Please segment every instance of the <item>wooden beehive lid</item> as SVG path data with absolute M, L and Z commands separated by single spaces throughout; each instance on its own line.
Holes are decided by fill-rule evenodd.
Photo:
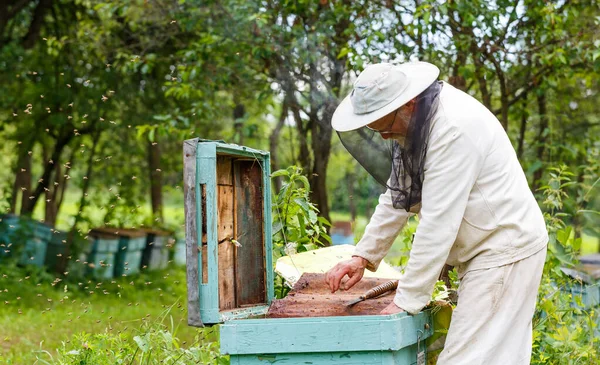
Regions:
M 174 232 L 157 228 L 145 227 L 143 227 L 138 230 L 145 232 L 147 234 L 152 234 L 156 236 L 171 236 L 175 233 Z
M 89 236 L 106 239 L 118 239 L 119 237 L 114 228 L 104 227 L 98 227 L 90 230 L 89 235 Z
M 137 238 L 146 236 L 147 234 L 148 233 L 143 230 L 139 229 L 127 228 L 119 228 L 114 231 L 120 236 L 122 236 L 130 238 Z
M 109 227 L 99 227 L 91 230 L 90 235 L 95 237 L 111 239 L 118 238 L 122 236 L 132 238 L 136 238 L 145 236 L 146 234 L 145 232 L 137 229 L 117 228 Z
M 248 147 L 195 139 L 184 142 L 184 192 L 186 208 L 186 226 L 188 301 L 188 324 L 195 326 L 220 323 L 235 318 L 246 318 L 266 311 L 273 297 L 270 200 L 269 152 L 255 150 Z

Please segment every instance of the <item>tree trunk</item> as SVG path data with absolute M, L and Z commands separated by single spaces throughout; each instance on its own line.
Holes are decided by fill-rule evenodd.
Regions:
M 472 54 L 472 58 L 475 66 L 475 73 L 479 86 L 483 103 L 489 110 L 492 110 L 491 95 L 489 92 L 485 75 L 484 75 L 486 71 L 485 66 L 481 60 L 480 55 L 477 48 L 475 43 L 471 49 Z
M 148 140 L 147 144 L 148 152 L 148 162 L 150 179 L 151 201 L 153 217 L 159 219 L 162 223 L 163 219 L 163 210 L 162 187 L 162 175 L 160 167 L 160 161 L 161 157 L 159 145 Z
M 277 147 L 280 136 L 281 131 L 283 128 L 288 114 L 288 110 L 287 103 L 284 101 L 279 119 L 277 124 L 271 134 L 269 138 L 269 143 L 271 166 L 271 171 L 276 171 L 280 169 L 278 157 Z M 274 179 L 275 191 L 278 192 L 281 190 L 281 185 L 282 185 L 280 177 L 277 177 Z
M 14 170 L 15 172 L 15 178 L 13 186 L 10 204 L 10 213 L 19 214 L 17 211 L 17 203 L 20 195 L 21 201 L 20 211 L 22 212 L 24 207 L 30 202 L 28 198 L 30 194 L 31 184 L 31 157 L 28 153 L 28 149 L 32 147 L 30 145 L 26 147 L 22 145 L 17 151 L 18 155 L 18 160 Z
M 68 233 L 65 248 L 65 255 L 62 256 L 58 263 L 57 271 L 61 273 L 65 272 L 67 268 L 69 259 L 71 255 L 77 226 L 81 220 L 83 212 L 87 203 L 87 197 L 90 185 L 90 180 L 93 170 L 93 164 L 96 150 L 101 132 L 97 131 L 93 135 L 93 143 L 87 163 L 87 169 L 83 180 L 82 193 L 79 204 L 79 208 L 76 215 L 72 226 Z
M 456 57 L 456 61 L 453 66 L 452 76 L 449 79 L 449 83 L 460 90 L 466 91 L 466 81 L 463 76 L 459 74 L 459 70 L 461 66 L 465 65 L 467 60 L 467 54 L 463 52 L 459 52 Z
M 56 222 L 64 197 L 66 189 L 68 185 L 69 179 L 68 177 L 71 169 L 71 161 L 74 160 L 77 149 L 73 147 L 69 158 L 64 167 L 64 173 L 60 164 L 56 165 L 53 182 L 46 194 L 46 203 L 45 205 L 46 209 L 45 222 L 54 226 Z
M 537 153 L 537 161 L 543 161 L 545 152 L 546 151 L 547 137 L 546 129 L 548 128 L 549 123 L 547 115 L 546 104 L 546 98 L 545 94 L 541 94 L 537 96 L 538 109 L 540 120 L 538 135 L 537 140 L 538 144 Z M 543 177 L 544 168 L 543 166 L 534 172 L 532 187 L 533 185 L 533 191 L 537 191 L 540 186 L 542 175 Z
M 23 47 L 27 49 L 32 48 L 35 44 L 39 37 L 42 26 L 44 23 L 44 18 L 47 12 L 53 5 L 53 0 L 40 0 L 37 5 L 33 13 L 33 17 L 29 26 L 28 32 L 23 39 Z
M 527 121 L 529 117 L 529 114 L 527 106 L 528 99 L 528 95 L 526 93 L 523 97 L 523 105 L 521 113 L 521 121 L 519 135 L 517 151 L 517 155 L 519 160 L 522 158 L 524 147 L 525 134 L 526 130 Z
M 303 121 L 300 114 L 299 108 L 296 106 L 292 106 L 292 110 L 294 117 L 295 122 L 298 135 L 299 147 L 299 152 L 297 160 L 303 170 L 305 174 L 309 172 L 311 168 L 310 154 L 307 140 L 306 131 L 303 126 Z M 309 127 L 311 122 L 309 120 L 307 128 Z
M 40 181 L 35 190 L 31 195 L 27 205 L 22 208 L 21 214 L 27 215 L 31 215 L 39 198 L 46 188 L 48 188 L 51 175 L 58 163 L 63 150 L 73 136 L 70 135 L 59 137 L 56 143 L 50 161 L 45 161 L 45 168 Z
M 58 211 L 58 208 L 56 204 L 56 200 L 58 188 L 61 186 L 61 175 L 62 171 L 60 164 L 57 164 L 54 172 L 52 175 L 53 179 L 51 179 L 48 190 L 44 194 L 46 199 L 45 204 L 45 213 L 44 222 L 51 225 L 55 225 Z M 53 183 L 59 183 L 57 185 Z
M 326 183 L 327 168 L 329 160 L 331 147 L 332 128 L 328 123 L 313 121 L 311 131 L 311 138 L 312 148 L 314 155 L 314 159 L 312 173 L 309 179 L 312 188 L 311 195 L 311 199 L 318 207 L 320 211 L 320 215 L 330 221 L 330 216 Z M 328 105 L 324 114 L 323 120 L 329 121 L 335 109 L 335 105 Z
M 240 145 L 244 145 L 243 124 L 244 120 L 243 119 L 246 113 L 244 105 L 240 103 L 236 103 L 236 105 L 233 111 L 233 115 L 236 138 L 236 143 Z

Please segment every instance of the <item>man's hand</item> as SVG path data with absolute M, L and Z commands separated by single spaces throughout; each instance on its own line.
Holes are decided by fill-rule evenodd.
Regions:
M 399 313 L 405 311 L 403 309 L 399 307 L 392 301 L 389 305 L 380 312 L 381 315 L 389 315 Z
M 367 264 L 367 260 L 361 257 L 355 256 L 352 259 L 345 261 L 339 263 L 327 272 L 325 278 L 326 282 L 333 293 L 339 289 L 342 280 L 347 274 L 350 279 L 341 286 L 344 291 L 349 289 L 362 279 Z

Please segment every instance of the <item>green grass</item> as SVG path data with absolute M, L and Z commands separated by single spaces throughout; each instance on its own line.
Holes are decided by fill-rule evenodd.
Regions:
M 110 333 L 117 334 L 121 332 L 135 333 L 143 322 L 157 321 L 168 310 L 170 311 L 164 320 L 182 342 L 184 347 L 187 342 L 191 345 L 199 330 L 186 325 L 186 301 L 185 268 L 173 267 L 165 271 L 144 273 L 134 277 L 125 277 L 110 281 L 98 282 L 90 280 L 56 282 L 54 277 L 37 269 L 28 272 L 21 268 L 10 267 L 0 278 L 0 304 L 3 308 L 0 312 L 0 363 L 13 364 L 33 364 L 39 358 L 47 361 L 57 356 L 57 349 L 64 345 L 78 347 L 82 344 L 69 344 L 75 334 L 83 332 L 92 333 Z
M 584 255 L 588 254 L 597 253 L 600 251 L 600 238 L 591 236 L 584 234 L 583 233 L 582 238 L 581 254 Z

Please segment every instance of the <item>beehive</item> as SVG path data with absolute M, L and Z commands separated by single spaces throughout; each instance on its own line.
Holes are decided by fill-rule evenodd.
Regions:
M 184 141 L 184 184 L 186 227 L 186 256 L 188 295 L 188 325 L 195 326 L 221 324 L 220 335 L 221 352 L 230 355 L 232 364 L 296 364 L 300 363 L 323 364 L 425 364 L 425 352 L 424 340 L 433 334 L 429 312 L 411 316 L 404 313 L 388 316 L 376 315 L 391 300 L 392 294 L 379 299 L 379 303 L 364 303 L 352 308 L 345 308 L 339 304 L 369 286 L 381 282 L 366 280 L 343 297 L 338 294 L 328 296 L 317 284 L 321 279 L 316 276 L 302 277 L 307 286 L 313 285 L 313 292 L 297 288 L 294 292 L 298 299 L 290 297 L 274 305 L 269 316 L 267 312 L 273 301 L 273 274 L 271 228 L 271 202 L 269 153 L 241 146 L 197 139 Z

